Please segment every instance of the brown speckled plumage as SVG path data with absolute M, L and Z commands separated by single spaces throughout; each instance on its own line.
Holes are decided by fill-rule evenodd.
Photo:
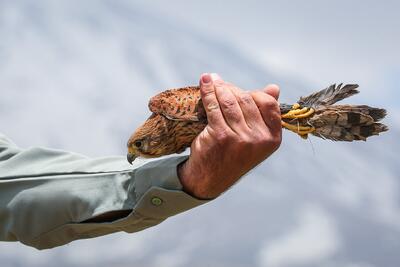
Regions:
M 201 99 L 198 85 L 181 88 L 168 90 L 153 97 L 149 103 L 149 108 L 153 113 L 147 121 L 135 131 L 128 141 L 128 147 L 131 154 L 144 157 L 154 157 L 181 152 L 191 145 L 196 136 L 207 126 L 207 117 Z M 386 116 L 386 111 L 383 109 L 370 107 L 365 105 L 333 105 L 338 101 L 358 93 L 358 85 L 352 84 L 344 86 L 341 84 L 337 85 L 332 85 L 325 89 L 305 97 L 301 97 L 297 103 L 302 107 L 314 108 L 315 112 L 307 118 L 295 119 L 281 119 L 290 124 L 295 123 L 300 126 L 311 126 L 316 129 L 311 134 L 319 137 L 336 141 L 346 141 L 365 140 L 372 135 L 376 135 L 389 129 L 383 124 L 378 122 Z M 280 104 L 282 114 L 287 112 L 291 109 L 292 105 Z
M 191 87 L 187 87 L 175 89 L 171 89 L 161 93 L 155 96 L 150 100 L 149 105 L 149 110 L 156 114 L 160 114 L 172 120 L 189 121 L 207 121 L 206 113 L 202 104 L 199 88 L 198 86 L 193 86 Z

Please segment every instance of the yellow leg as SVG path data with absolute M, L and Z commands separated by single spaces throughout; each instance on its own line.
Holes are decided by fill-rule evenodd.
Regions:
M 305 118 L 310 116 L 314 113 L 314 109 L 306 107 L 302 108 L 301 107 L 298 103 L 297 103 L 293 105 L 291 110 L 290 111 L 286 113 L 281 115 L 282 118 L 289 119 L 296 119 Z
M 304 139 L 307 139 L 309 133 L 311 133 L 315 131 L 315 128 L 311 126 L 303 126 L 290 124 L 286 122 L 282 121 L 281 123 L 283 127 L 298 134 L 298 135 Z
M 286 122 L 282 121 L 281 123 L 283 127 L 296 133 L 300 135 L 306 135 L 315 131 L 315 128 L 311 126 L 303 126 L 290 124 Z
M 292 106 L 292 108 L 290 111 L 286 113 L 281 115 L 282 120 L 283 119 L 293 119 L 293 120 L 306 118 L 310 116 L 315 112 L 313 108 L 309 108 L 307 107 L 301 108 L 301 106 L 297 103 Z M 298 134 L 303 138 L 305 139 L 307 138 L 309 133 L 315 132 L 315 128 L 311 126 L 300 126 L 298 122 L 296 123 L 298 124 L 293 124 L 283 121 L 282 122 L 282 127 L 283 127 Z

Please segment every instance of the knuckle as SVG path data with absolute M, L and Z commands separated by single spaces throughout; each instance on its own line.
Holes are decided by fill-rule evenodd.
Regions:
M 272 129 L 269 130 L 274 130 L 274 131 L 283 129 L 279 126 L 281 126 L 281 114 L 276 111 L 267 110 L 269 111 L 265 112 L 264 113 L 263 119 L 266 125 L 265 126 Z
M 265 144 L 274 151 L 278 149 L 280 147 L 282 139 L 280 135 L 278 136 L 273 136 L 267 139 Z
M 276 114 L 280 114 L 280 111 L 279 102 L 274 99 L 273 102 L 273 108 L 272 106 L 273 110 L 274 110 L 278 113 Z
M 209 102 L 206 108 L 207 112 L 210 112 L 208 113 L 215 111 L 217 111 L 219 109 L 219 105 L 217 101 L 210 101 L 210 104 Z
M 270 139 L 267 134 L 259 133 L 256 136 L 255 134 L 254 141 L 255 139 L 254 144 L 255 142 L 256 146 L 260 147 L 264 147 L 266 145 L 270 142 Z
M 213 88 L 211 87 L 207 88 L 203 87 L 201 89 L 201 95 L 202 99 L 205 99 L 215 96 L 215 92 Z
M 266 110 L 273 111 L 278 109 L 279 108 L 278 106 L 278 102 L 275 100 L 271 98 L 273 97 L 269 97 L 265 102 L 264 100 L 263 106 Z
M 236 141 L 236 142 L 238 145 L 240 147 L 244 149 L 251 149 L 255 144 L 254 139 L 252 137 L 245 135 L 247 136 L 240 136 Z
M 280 133 L 274 134 L 267 132 L 260 131 L 260 132 L 254 135 L 254 141 L 255 145 L 259 147 L 263 147 L 265 149 L 271 150 L 275 150 L 280 146 L 282 139 L 282 138 Z
M 203 96 L 207 96 L 215 94 L 215 89 L 213 85 L 211 84 L 201 84 L 200 87 L 200 92 L 202 95 Z
M 235 107 L 235 102 L 234 100 L 229 98 L 226 98 L 222 100 L 221 101 L 220 103 L 222 108 L 227 109 L 233 109 L 234 105 Z
M 239 100 L 241 104 L 248 105 L 252 104 L 253 103 L 253 99 L 251 95 L 248 93 L 241 93 L 239 96 Z
M 229 113 L 228 111 L 226 115 L 229 119 L 229 121 L 236 123 L 240 123 L 241 121 L 241 117 L 238 113 L 233 111 L 229 111 Z
M 276 100 L 274 100 L 271 96 L 267 95 L 265 96 L 267 96 L 264 103 L 269 106 L 272 107 L 276 104 Z
M 218 142 L 218 143 L 223 144 L 231 140 L 232 139 L 232 135 L 226 130 L 218 130 L 220 131 L 216 132 L 216 137 L 215 137 Z
M 276 125 L 281 126 L 281 115 L 279 107 L 279 104 L 277 108 L 277 109 L 273 115 L 271 116 L 273 121 Z M 282 128 L 280 127 L 278 127 L 279 131 L 282 131 Z

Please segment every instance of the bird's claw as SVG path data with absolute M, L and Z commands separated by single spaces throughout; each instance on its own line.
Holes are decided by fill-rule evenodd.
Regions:
M 286 113 L 281 115 L 281 119 L 293 119 L 293 120 L 306 118 L 310 116 L 315 112 L 313 108 L 303 107 L 303 108 L 297 103 L 292 106 L 292 108 L 290 111 Z M 307 139 L 309 133 L 315 132 L 315 128 L 311 126 L 302 126 L 298 124 L 300 123 L 293 124 L 286 122 L 282 120 L 282 128 L 283 127 L 300 135 L 302 138 Z
M 282 121 L 281 123 L 283 127 L 287 129 L 296 133 L 302 137 L 302 138 L 307 139 L 309 133 L 311 133 L 315 131 L 315 128 L 311 126 L 305 126 L 295 125 Z
M 310 116 L 314 113 L 314 110 L 315 109 L 306 107 L 302 108 L 301 107 L 298 103 L 297 103 L 293 105 L 291 110 L 290 111 L 280 116 L 284 119 L 297 119 L 306 118 Z

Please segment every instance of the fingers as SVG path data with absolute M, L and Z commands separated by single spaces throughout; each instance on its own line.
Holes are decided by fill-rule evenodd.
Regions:
M 279 135 L 282 129 L 281 125 L 281 121 L 279 105 L 275 98 L 270 95 L 260 91 L 256 91 L 251 93 L 252 96 L 261 114 L 263 119 L 269 130 L 271 134 Z
M 279 86 L 275 84 L 270 84 L 265 87 L 263 91 L 268 94 L 272 96 L 276 100 L 278 100 L 280 92 Z
M 200 90 L 201 96 L 206 112 L 209 126 L 217 130 L 227 126 L 226 125 L 225 120 L 222 114 L 215 92 L 215 87 L 211 75 L 206 73 L 201 76 L 200 83 Z
M 246 123 L 250 129 L 254 129 L 262 127 L 263 123 L 263 119 L 257 106 L 250 92 L 244 92 L 236 88 L 236 90 L 234 90 L 234 93 L 242 111 L 244 118 Z
M 226 133 L 232 131 L 239 135 L 248 133 L 253 130 L 258 130 L 258 132 L 268 132 L 276 136 L 281 135 L 281 122 L 279 105 L 277 101 L 279 94 L 279 87 L 276 85 L 269 85 L 265 87 L 263 91 L 259 91 L 250 93 L 241 91 L 240 89 L 233 85 L 223 81 L 216 73 L 210 74 L 202 74 L 200 81 L 200 87 L 201 97 L 207 114 L 208 124 L 211 128 L 217 131 L 222 131 Z
M 248 130 L 248 127 L 245 120 L 244 115 L 236 97 L 233 92 L 233 86 L 229 84 L 222 81 L 217 80 L 215 83 L 216 94 L 220 105 L 221 110 L 227 124 L 235 133 L 240 134 Z

